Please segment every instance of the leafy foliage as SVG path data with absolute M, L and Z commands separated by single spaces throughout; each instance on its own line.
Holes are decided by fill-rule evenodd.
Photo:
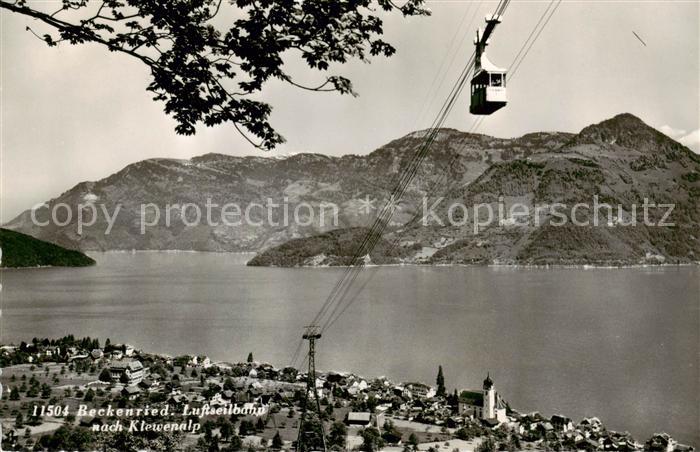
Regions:
M 111 382 L 111 374 L 107 368 L 103 368 L 100 374 L 99 375 L 98 379 L 103 382 Z
M 440 364 L 438 371 L 437 377 L 436 378 L 437 392 L 437 396 L 444 397 L 446 393 L 445 382 L 442 366 Z
M 399 6 L 388 0 L 323 1 L 311 0 L 181 0 L 164 1 L 148 0 L 103 0 L 95 3 L 82 0 L 63 0 L 59 9 L 51 12 L 35 9 L 36 3 L 24 0 L 0 1 L 1 8 L 37 19 L 53 28 L 55 34 L 34 34 L 52 47 L 63 41 L 73 44 L 96 43 L 103 45 L 110 51 L 120 52 L 137 59 L 150 69 L 152 79 L 147 89 L 154 94 L 154 100 L 165 102 L 165 112 L 176 118 L 178 134 L 194 135 L 196 123 L 212 126 L 230 121 L 252 143 L 263 149 L 271 149 L 284 140 L 268 122 L 271 106 L 254 98 L 269 79 L 278 79 L 300 88 L 316 91 L 337 91 L 343 94 L 354 94 L 350 79 L 337 75 L 328 75 L 316 86 L 305 86 L 295 81 L 284 69 L 284 59 L 294 53 L 315 71 L 326 72 L 334 62 L 341 64 L 353 59 L 365 61 L 371 56 L 391 56 L 396 49 L 379 37 L 383 34 L 383 22 L 376 12 L 398 10 L 403 16 L 428 15 L 422 0 L 409 0 Z
M 396 428 L 394 424 L 391 420 L 387 420 L 382 428 L 381 438 L 387 443 L 392 444 L 396 444 L 400 442 L 402 438 L 401 432 Z
M 360 449 L 367 452 L 372 452 L 377 451 L 384 447 L 385 443 L 381 436 L 379 431 L 373 427 L 369 427 L 362 430 L 359 435 L 363 439 L 363 443 L 361 444 Z
M 279 431 L 277 431 L 273 437 L 271 445 L 272 449 L 281 449 L 283 445 L 283 442 L 279 433 Z
M 328 447 L 332 450 L 344 450 L 346 446 L 347 429 L 344 423 L 337 421 L 331 425 L 328 437 Z
M 476 450 L 476 452 L 494 452 L 497 450 L 495 441 L 494 440 L 491 436 L 484 438 L 483 440 L 479 445 Z

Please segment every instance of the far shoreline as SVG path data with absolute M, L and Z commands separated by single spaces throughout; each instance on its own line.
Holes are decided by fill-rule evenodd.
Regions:
M 490 268 L 513 269 L 584 269 L 588 270 L 601 269 L 629 269 L 652 268 L 691 267 L 696 267 L 700 266 L 700 262 L 689 262 L 687 263 L 659 264 L 624 264 L 620 265 L 602 264 L 504 264 L 487 263 L 481 264 L 475 263 L 471 264 L 461 263 L 438 263 L 434 264 L 426 263 L 406 263 L 384 264 L 366 264 L 362 267 L 369 268 L 392 267 L 425 267 L 429 268 L 448 267 L 475 267 Z M 349 268 L 358 266 L 340 265 L 311 265 L 289 266 L 262 265 L 258 266 L 249 266 L 259 268 L 294 269 L 310 269 Z
M 393 267 L 427 267 L 431 268 L 448 267 L 484 267 L 500 269 L 580 269 L 587 270 L 610 269 L 648 269 L 682 267 L 700 267 L 700 261 L 693 262 L 670 263 L 621 264 L 601 263 L 589 263 L 569 264 L 561 263 L 539 264 L 501 263 L 430 263 L 408 262 L 385 264 L 366 264 L 362 266 L 368 268 Z M 145 254 L 209 254 L 243 256 L 249 255 L 253 257 L 257 255 L 262 251 L 218 251 L 196 250 L 182 250 L 172 249 L 164 250 L 142 249 L 122 250 L 117 249 L 113 250 L 86 250 L 81 252 L 94 258 L 100 255 Z M 240 266 L 263 268 L 286 269 L 322 269 L 337 268 L 346 269 L 354 266 L 346 265 L 309 265 L 287 266 L 268 265 L 250 266 L 247 261 Z M 19 267 L 0 267 L 0 271 L 13 270 L 39 270 L 57 268 L 86 268 L 98 266 L 100 262 L 96 259 L 96 263 L 88 266 L 55 266 L 51 265 Z

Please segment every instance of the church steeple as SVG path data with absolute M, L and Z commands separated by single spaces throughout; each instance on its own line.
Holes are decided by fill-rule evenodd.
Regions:
M 490 373 L 487 373 L 487 376 L 483 383 L 483 402 L 482 419 L 492 419 L 496 418 L 496 404 L 497 398 L 496 393 L 492 379 L 490 377 Z
M 492 388 L 493 386 L 493 382 L 490 377 L 490 373 L 491 372 L 487 373 L 487 377 L 484 381 L 483 384 L 483 388 L 484 390 L 488 390 Z

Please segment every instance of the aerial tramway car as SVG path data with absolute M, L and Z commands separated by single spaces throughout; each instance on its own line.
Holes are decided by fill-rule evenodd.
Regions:
M 476 49 L 475 56 L 474 73 L 471 83 L 471 92 L 470 113 L 476 115 L 490 115 L 507 104 L 506 81 L 507 70 L 496 66 L 488 60 L 485 53 L 485 49 L 488 44 L 488 39 L 496 24 L 501 22 L 500 16 L 496 15 L 486 16 L 486 26 L 485 31 L 477 30 L 477 35 L 475 41 Z

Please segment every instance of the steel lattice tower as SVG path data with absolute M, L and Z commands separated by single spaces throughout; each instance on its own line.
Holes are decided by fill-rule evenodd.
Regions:
M 308 369 L 305 394 L 303 400 L 301 418 L 300 416 L 296 452 L 326 451 L 325 433 L 321 414 L 320 401 L 315 382 L 316 378 L 315 363 L 315 341 L 321 338 L 320 329 L 316 326 L 307 326 L 302 339 L 309 340 L 308 365 Z M 313 394 L 313 405 L 311 410 L 309 410 L 309 393 Z

